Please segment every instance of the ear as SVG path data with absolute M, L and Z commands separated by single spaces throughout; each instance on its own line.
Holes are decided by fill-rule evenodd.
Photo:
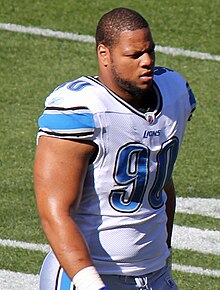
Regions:
M 108 66 L 110 57 L 108 56 L 110 56 L 110 52 L 108 48 L 103 44 L 99 44 L 99 46 L 97 48 L 97 53 L 99 61 L 105 66 Z

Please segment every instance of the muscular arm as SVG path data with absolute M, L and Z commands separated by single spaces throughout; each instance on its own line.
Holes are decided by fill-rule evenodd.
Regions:
M 175 210 L 176 202 L 176 197 L 174 184 L 172 178 L 171 178 L 164 188 L 165 191 L 167 195 L 166 208 L 166 212 L 168 220 L 167 221 L 167 233 L 168 231 L 167 244 L 170 249 L 171 247 L 171 242 L 173 226 Z
M 76 205 L 81 194 L 85 177 L 90 159 L 95 150 L 94 144 L 90 143 L 77 142 L 42 136 L 39 139 L 39 143 L 37 147 L 34 169 L 34 178 L 36 197 L 39 214 L 44 232 L 58 260 L 68 275 L 71 279 L 77 272 L 86 267 L 92 265 L 89 252 L 83 238 L 76 225 L 70 217 L 70 207 L 75 204 Z

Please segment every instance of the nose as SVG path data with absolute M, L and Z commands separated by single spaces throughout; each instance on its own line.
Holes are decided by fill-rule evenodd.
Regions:
M 154 52 L 148 53 L 149 52 L 145 52 L 141 57 L 140 65 L 143 67 L 147 67 L 152 65 L 153 64 L 155 60 L 155 56 Z

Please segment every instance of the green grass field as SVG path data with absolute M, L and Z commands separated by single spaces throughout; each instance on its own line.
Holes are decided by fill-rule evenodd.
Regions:
M 40 226 L 35 203 L 32 172 L 35 149 L 35 140 L 37 129 L 37 120 L 43 109 L 44 99 L 54 87 L 66 81 L 82 75 L 97 75 L 97 64 L 94 44 L 29 34 L 0 30 L 0 113 L 1 117 L 0 136 L 0 197 L 1 201 L 0 222 L 0 239 L 6 239 L 37 243 L 47 243 Z M 205 60 L 182 56 L 173 56 L 157 52 L 157 63 L 178 71 L 188 80 L 197 98 L 197 109 L 188 127 L 181 151 L 174 172 L 177 194 L 180 197 L 213 198 L 220 199 L 220 160 L 219 149 L 220 115 L 219 111 L 220 99 L 218 95 L 220 91 L 219 73 L 220 69 L 220 62 L 213 60 Z M 157 45 L 174 47 L 216 55 L 220 55 L 218 0 L 209 1 L 197 0 L 189 1 L 185 0 L 131 1 L 122 0 L 119 5 L 135 9 L 148 19 Z M 94 36 L 98 18 L 105 12 L 118 6 L 118 1 L 70 1 L 26 0 L 20 1 L 0 0 L 0 23 L 10 23 Z M 45 253 L 34 251 L 4 246 L 0 246 L 0 268 L 20 272 L 38 274 Z M 174 250 L 173 263 L 220 270 L 219 255 L 208 254 L 187 250 Z M 172 272 L 181 290 L 198 289 L 206 289 L 215 290 L 220 289 L 220 277 L 214 277 L 177 271 Z M 220 231 L 220 220 L 197 215 L 191 215 L 176 213 L 176 224 L 180 225 Z

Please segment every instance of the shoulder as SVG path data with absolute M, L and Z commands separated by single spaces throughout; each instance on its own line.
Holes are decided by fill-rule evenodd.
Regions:
M 154 76 L 154 81 L 158 87 L 163 97 L 163 101 L 166 101 L 168 104 L 173 103 L 176 101 L 180 102 L 190 113 L 194 110 L 196 106 L 196 102 L 194 94 L 188 82 L 182 75 L 175 71 L 165 67 L 157 66 L 155 67 Z
M 53 90 L 51 94 L 47 97 L 45 103 L 45 107 L 59 107 L 68 108 L 83 107 L 87 107 L 94 113 L 105 110 L 105 101 L 106 90 L 98 83 L 94 77 L 81 77 L 79 78 L 62 84 Z
M 55 88 L 48 96 L 45 101 L 45 107 L 49 107 L 53 106 L 60 107 L 68 107 L 73 106 L 79 104 L 79 105 L 86 102 L 85 93 L 87 87 L 91 86 L 91 84 L 87 82 L 85 77 L 82 77 L 75 80 L 69 81 L 62 84 Z
M 85 89 L 90 86 L 82 76 L 81 78 L 65 83 L 61 85 L 54 89 L 50 95 L 46 99 L 45 104 L 45 108 L 43 114 L 39 117 L 38 121 L 39 127 L 39 131 L 40 135 L 47 135 L 55 137 L 73 139 L 87 139 L 92 138 L 95 128 L 94 122 L 93 113 L 90 108 L 88 99 L 88 93 L 85 93 Z
M 93 140 L 96 129 L 97 114 L 105 109 L 105 105 L 101 97 L 103 97 L 103 93 L 102 89 L 92 78 L 86 77 L 80 77 L 78 79 L 62 84 L 53 90 L 53 91 L 46 99 L 44 113 L 38 118 L 39 130 L 39 135 L 49 135 L 55 137 L 73 139 L 82 139 Z
M 160 66 L 156 66 L 154 70 L 154 77 L 155 81 L 161 84 L 167 84 L 169 85 L 172 81 L 174 85 L 175 83 L 181 86 L 181 84 L 185 86 L 186 85 L 186 81 L 184 77 L 182 76 L 177 72 L 168 68 Z
M 177 72 L 167 68 L 159 66 L 157 66 L 156 68 L 155 66 L 154 77 L 154 82 L 155 82 L 163 97 L 164 98 L 166 98 L 168 102 L 172 102 L 180 98 L 187 93 L 187 83 L 185 79 L 178 73 Z

